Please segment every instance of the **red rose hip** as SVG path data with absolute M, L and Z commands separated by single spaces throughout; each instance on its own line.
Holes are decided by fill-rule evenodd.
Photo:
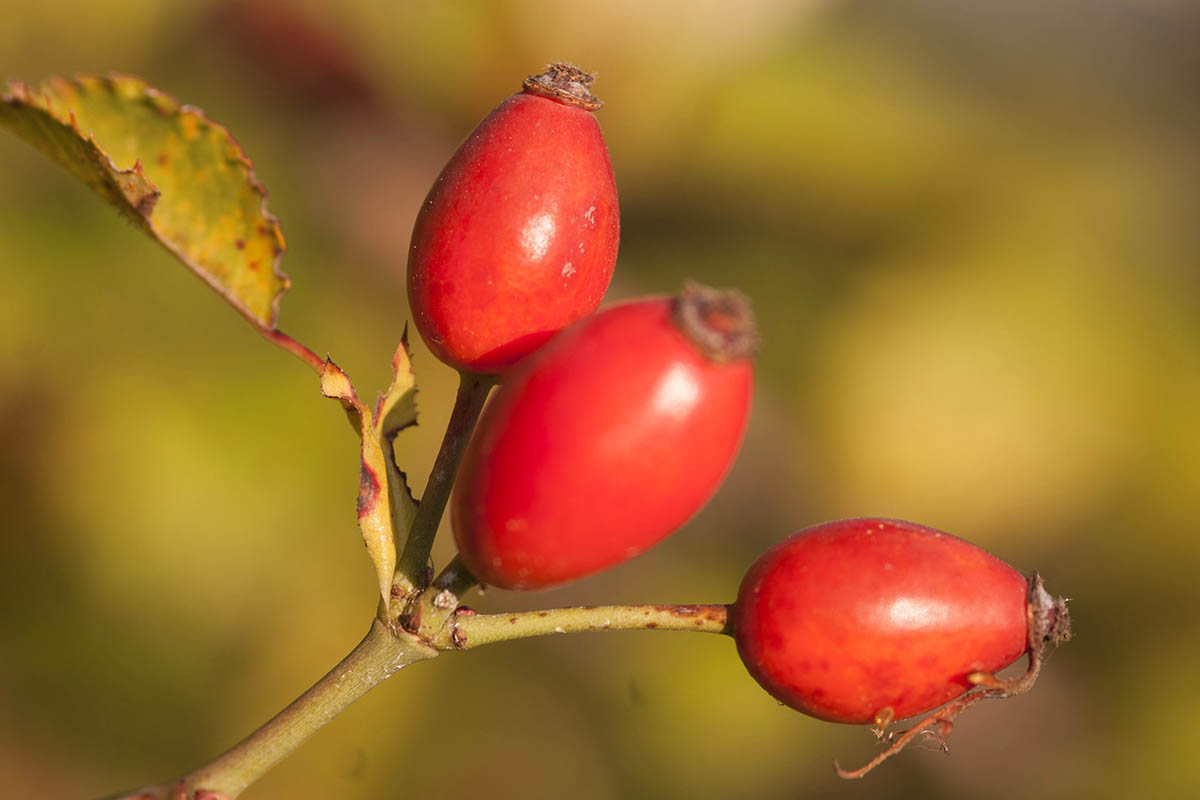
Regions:
M 639 554 L 679 527 L 708 501 L 731 466 L 746 427 L 752 393 L 754 333 L 749 308 L 738 294 L 691 286 L 676 298 L 652 298 L 616 305 L 573 325 L 516 367 L 487 406 L 465 457 L 452 500 L 452 519 L 460 554 L 473 574 L 484 583 L 508 589 L 541 589 L 595 573 Z
M 586 90 L 592 76 L 567 64 L 555 64 L 543 75 L 525 80 L 524 89 L 493 110 L 466 139 L 437 178 L 416 219 L 408 260 L 408 295 L 416 326 L 430 349 L 445 363 L 467 372 L 496 373 L 535 349 L 558 330 L 597 308 L 611 279 L 618 248 L 619 218 L 616 186 L 607 149 L 593 112 L 601 103 Z
M 885 722 L 930 711 L 978 685 L 1001 684 L 987 676 L 1017 660 L 1044 637 L 1066 638 L 1066 601 L 1052 601 L 1037 580 L 1033 588 L 1025 576 L 982 549 L 946 533 L 910 523 L 884 519 L 852 519 L 818 525 L 799 532 L 766 553 L 745 575 L 732 616 L 738 652 L 751 674 L 776 699 L 807 714 L 830 721 L 849 723 Z

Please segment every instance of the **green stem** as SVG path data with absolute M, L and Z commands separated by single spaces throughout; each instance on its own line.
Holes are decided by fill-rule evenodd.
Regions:
M 731 634 L 728 618 L 729 605 L 622 605 L 576 607 L 480 616 L 460 606 L 450 611 L 445 607 L 476 583 L 456 559 L 425 593 L 432 598 L 445 591 L 442 601 L 428 601 L 448 622 L 427 633 L 428 639 L 391 632 L 383 621 L 375 620 L 365 638 L 335 667 L 275 717 L 217 759 L 174 782 L 148 787 L 120 796 L 120 800 L 223 800 L 235 798 L 365 693 L 405 666 L 437 656 L 439 651 L 468 649 L 498 642 L 554 634 L 595 631 L 649 629 Z
M 318 730 L 368 691 L 407 665 L 436 656 L 437 652 L 408 636 L 395 636 L 377 619 L 364 639 L 334 668 L 286 708 L 252 734 L 212 762 L 186 776 L 179 782 L 140 791 L 126 796 L 146 799 L 203 796 L 203 792 L 214 792 L 229 798 L 235 798 L 250 785 L 296 749 Z
M 724 605 L 615 605 L 564 608 L 515 613 L 483 615 L 459 612 L 453 615 L 450 625 L 432 641 L 433 645 L 441 649 L 467 649 L 497 642 L 555 634 L 598 631 L 652 629 L 727 634 L 732 633 L 728 620 L 729 607 Z
M 494 377 L 462 372 L 458 391 L 446 432 L 396 568 L 394 584 L 407 582 L 416 586 L 425 586 L 421 578 L 426 568 L 436 533 L 452 488 L 460 461 L 494 381 Z

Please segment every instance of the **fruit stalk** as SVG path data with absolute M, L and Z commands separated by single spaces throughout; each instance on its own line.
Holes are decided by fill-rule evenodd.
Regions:
M 431 644 L 440 649 L 462 650 L 504 641 L 557 634 L 619 630 L 661 630 L 729 634 L 728 607 L 724 605 L 606 605 L 562 608 L 523 612 L 482 615 L 461 607 L 452 616 L 442 635 Z
M 465 372 L 460 372 L 460 383 L 451 416 L 432 470 L 403 550 L 398 560 L 393 586 L 414 586 L 423 588 L 429 580 L 422 578 L 426 570 L 434 539 L 457 474 L 458 466 L 494 381 L 494 377 Z

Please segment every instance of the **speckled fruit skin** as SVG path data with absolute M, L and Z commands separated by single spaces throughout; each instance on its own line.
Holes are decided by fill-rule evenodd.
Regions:
M 616 305 L 573 325 L 516 368 L 487 406 L 464 460 L 452 500 L 453 524 L 460 554 L 474 575 L 484 583 L 508 589 L 542 589 L 586 576 L 638 555 L 678 528 L 711 497 L 734 461 L 748 419 L 754 371 L 749 357 L 714 364 L 672 322 L 669 298 L 652 298 Z
M 974 671 L 996 671 L 1018 659 L 1027 648 L 1027 578 L 983 549 L 945 533 L 911 523 L 884 519 L 853 519 L 822 524 L 800 531 L 762 556 L 744 578 L 732 616 L 738 652 L 751 674 L 776 700 L 819 719 L 847 723 L 871 723 L 882 709 L 891 707 L 897 720 L 928 711 L 972 688 L 965 676 Z
M 454 154 L 434 184 L 416 220 L 408 259 L 408 295 L 416 326 L 427 345 L 440 360 L 460 370 L 489 374 L 498 372 L 541 345 L 549 336 L 597 308 L 611 279 L 619 244 L 619 210 L 613 170 L 600 128 L 591 111 L 539 95 L 522 92 L 512 96 L 490 113 Z

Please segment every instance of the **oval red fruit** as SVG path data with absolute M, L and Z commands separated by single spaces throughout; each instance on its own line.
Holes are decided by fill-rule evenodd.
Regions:
M 755 679 L 779 701 L 814 717 L 835 722 L 863 723 L 908 717 L 934 709 L 973 688 L 969 673 L 997 671 L 1021 657 L 1028 647 L 1027 580 L 1021 573 L 980 548 L 948 534 L 911 523 L 873 518 L 830 522 L 802 530 L 763 555 L 743 579 L 732 616 L 739 655 Z
M 516 368 L 487 406 L 465 457 L 452 501 L 453 524 L 460 554 L 474 575 L 484 583 L 510 589 L 541 589 L 591 574 L 639 554 L 679 527 L 709 500 L 731 465 L 746 427 L 752 392 L 753 325 L 747 304 L 739 295 L 689 286 L 680 297 L 647 299 L 616 305 L 573 325 Z
M 566 325 L 597 309 L 610 281 L 618 249 L 619 217 L 616 187 L 608 152 L 592 111 L 600 105 L 585 88 L 592 76 L 568 65 L 556 64 L 545 75 L 527 79 L 524 90 L 503 102 L 483 120 L 446 164 L 417 216 L 408 258 L 408 294 L 417 329 L 437 358 L 458 369 L 481 373 L 496 373 L 533 350 Z

